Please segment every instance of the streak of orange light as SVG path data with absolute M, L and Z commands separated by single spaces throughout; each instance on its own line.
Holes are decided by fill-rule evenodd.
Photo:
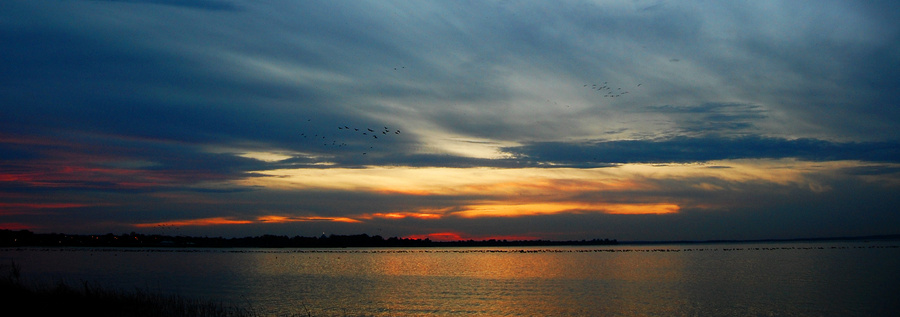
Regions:
M 617 204 L 608 206 L 605 210 L 605 213 L 612 214 L 670 214 L 679 212 L 681 206 L 674 204 Z
M 357 223 L 362 222 L 356 219 L 345 217 L 330 217 L 312 216 L 292 217 L 276 215 L 270 215 L 266 216 L 262 216 L 257 218 L 258 221 L 266 223 L 283 223 L 298 222 L 321 221 L 339 222 L 348 223 Z
M 438 219 L 442 218 L 442 214 L 428 213 L 404 212 L 392 212 L 388 213 L 377 213 L 367 214 L 360 217 L 369 219 L 373 218 L 394 219 L 414 218 L 421 219 Z
M 516 217 L 538 215 L 544 215 L 564 213 L 578 213 L 595 212 L 611 214 L 662 214 L 677 213 L 680 209 L 679 205 L 667 203 L 651 204 L 644 203 L 636 204 L 584 203 L 570 202 L 533 203 L 511 204 L 499 201 L 497 202 L 488 202 L 481 204 L 465 206 L 463 210 L 453 214 L 466 218 L 493 217 Z
M 260 216 L 255 220 L 238 220 L 222 217 L 171 221 L 151 223 L 136 224 L 135 226 L 141 228 L 164 226 L 203 226 L 226 225 L 242 224 L 263 223 L 283 223 L 296 222 L 319 221 L 341 222 L 348 223 L 357 223 L 362 222 L 356 219 L 345 217 L 320 217 L 316 216 L 304 217 L 291 217 L 275 215 Z
M 248 224 L 253 223 L 253 221 L 247 220 L 236 220 L 223 217 L 215 217 L 213 218 L 208 218 L 184 220 L 171 221 L 154 223 L 148 223 L 136 224 L 133 226 L 141 228 L 163 226 L 206 226 L 221 225 L 244 224 Z

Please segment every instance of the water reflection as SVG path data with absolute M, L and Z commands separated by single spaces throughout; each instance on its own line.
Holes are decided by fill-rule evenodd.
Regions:
M 257 255 L 259 271 L 252 274 L 258 278 L 268 276 L 282 279 L 255 283 L 261 288 L 250 292 L 286 299 L 290 302 L 308 302 L 320 314 L 344 315 L 347 311 L 400 316 L 463 314 L 489 316 L 557 315 L 583 316 L 601 313 L 605 315 L 627 315 L 631 312 L 651 312 L 665 314 L 673 307 L 684 307 L 686 299 L 680 298 L 674 287 L 683 280 L 683 261 L 676 252 L 665 256 L 639 252 L 621 253 L 599 252 L 483 252 L 462 249 L 457 252 L 351 252 L 311 256 L 306 254 Z M 297 313 L 297 306 L 284 311 Z M 271 290 L 281 290 L 275 295 Z
M 755 315 L 878 315 L 898 311 L 892 297 L 899 292 L 900 248 L 855 244 L 833 247 L 811 244 L 764 244 L 760 245 L 699 245 L 656 247 L 555 248 L 545 249 L 348 249 L 332 250 L 249 249 L 156 251 L 63 249 L 53 250 L 0 250 L 0 258 L 15 260 L 30 277 L 68 277 L 69 281 L 91 280 L 126 289 L 137 287 L 186 295 L 196 295 L 252 306 L 264 315 L 367 316 L 444 316 L 453 315 L 514 316 Z

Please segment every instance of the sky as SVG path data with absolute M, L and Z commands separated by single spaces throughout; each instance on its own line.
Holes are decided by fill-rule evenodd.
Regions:
M 0 228 L 75 234 L 127 233 L 235 237 L 269 234 L 295 236 L 361 234 L 441 240 L 522 239 L 715 240 L 900 234 L 900 8 L 896 1 L 488 1 L 10 0 L 0 4 Z

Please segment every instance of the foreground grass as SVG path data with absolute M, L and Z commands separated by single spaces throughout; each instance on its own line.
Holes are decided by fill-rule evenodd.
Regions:
M 5 309 L 14 308 L 25 316 L 89 316 L 144 317 L 167 316 L 178 317 L 182 316 L 201 317 L 255 317 L 260 315 L 251 309 L 210 301 L 153 293 L 137 289 L 133 291 L 111 290 L 95 286 L 85 282 L 78 286 L 74 286 L 60 282 L 56 285 L 35 287 L 27 287 L 20 279 L 20 268 L 14 263 L 7 265 L 0 265 L 0 272 L 7 271 L 5 276 L 0 276 L 0 302 Z

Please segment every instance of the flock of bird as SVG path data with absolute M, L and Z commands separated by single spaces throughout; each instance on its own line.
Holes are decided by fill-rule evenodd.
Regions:
M 614 90 L 612 86 L 608 85 L 608 82 L 604 82 L 601 84 L 591 84 L 590 87 L 591 89 L 604 94 L 603 97 L 612 98 L 617 98 L 629 93 L 629 91 L 623 91 L 622 87 L 618 87 Z M 588 84 L 584 84 L 583 87 L 586 88 L 588 87 Z M 642 84 L 638 83 L 636 87 L 640 87 Z
M 181 227 L 170 224 L 166 224 L 164 223 L 162 224 L 157 224 L 157 228 L 161 230 L 161 234 L 170 234 L 175 233 L 173 234 L 178 235 L 181 231 L 180 232 Z
M 344 133 L 349 133 L 373 142 L 392 136 L 399 135 L 401 134 L 401 130 L 397 129 L 391 129 L 385 125 L 382 129 L 351 127 L 347 125 L 343 125 L 341 126 L 337 126 L 337 130 Z M 322 142 L 322 146 L 327 147 L 349 147 L 350 145 L 342 140 L 335 139 L 333 134 L 331 139 L 330 137 L 324 134 L 314 133 L 312 136 L 305 133 L 300 133 L 300 136 L 306 139 L 311 139 Z M 374 149 L 373 145 L 369 144 L 368 149 Z M 363 156 L 369 152 L 362 152 Z
M 584 84 L 583 87 L 586 88 L 590 87 L 590 89 L 602 94 L 602 97 L 609 98 L 616 98 L 621 97 L 629 93 L 629 91 L 625 90 L 621 87 L 613 88 L 614 87 L 605 81 L 600 84 Z M 558 102 L 548 99 L 545 101 L 549 104 L 556 106 L 560 105 Z M 640 82 L 635 88 L 643 86 Z M 567 103 L 566 106 L 568 108 L 571 106 Z
M 371 143 L 393 135 L 401 135 L 400 129 L 391 129 L 385 125 L 382 129 L 351 127 L 348 125 L 341 125 L 336 128 L 342 133 L 349 133 L 363 137 Z M 603 97 L 610 98 L 618 98 L 630 93 L 621 87 L 612 88 L 614 87 L 605 81 L 599 84 L 584 84 L 583 87 L 588 88 L 602 94 Z M 304 133 L 299 133 L 303 138 L 321 142 L 322 146 L 339 148 L 344 147 L 350 147 L 350 145 L 341 139 L 335 138 L 334 134 L 328 135 L 321 133 L 314 133 L 311 135 Z M 393 68 L 394 71 L 402 70 L 406 69 L 405 65 Z M 369 142 L 368 149 L 375 149 Z M 639 82 L 635 88 L 643 86 Z M 361 155 L 365 155 L 369 152 L 362 152 Z M 358 142 L 353 145 L 358 145 Z

